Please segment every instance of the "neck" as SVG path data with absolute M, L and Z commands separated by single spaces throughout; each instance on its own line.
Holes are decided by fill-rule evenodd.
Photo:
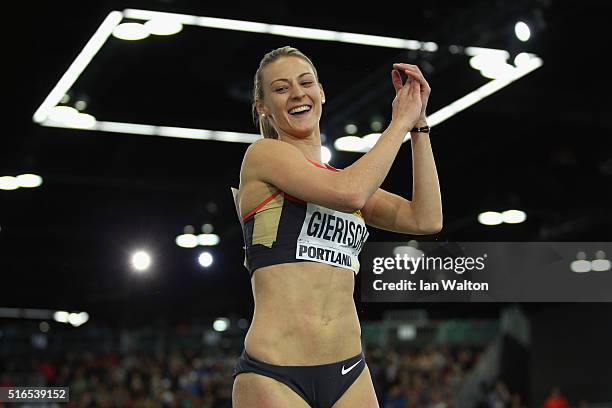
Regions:
M 299 149 L 307 158 L 320 164 L 322 163 L 321 156 L 321 141 L 319 128 L 318 128 L 306 137 L 297 137 L 283 132 L 279 135 L 281 140 L 290 143 Z

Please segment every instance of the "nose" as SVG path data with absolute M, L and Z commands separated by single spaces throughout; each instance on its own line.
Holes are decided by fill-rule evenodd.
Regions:
M 299 100 L 303 98 L 305 95 L 304 91 L 301 88 L 297 87 L 296 89 L 295 87 L 291 94 L 291 99 L 295 100 Z

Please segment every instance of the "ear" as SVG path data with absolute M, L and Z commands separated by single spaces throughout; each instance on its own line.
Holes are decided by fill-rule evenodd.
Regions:
M 259 116 L 263 115 L 261 114 L 266 114 L 267 116 L 267 110 L 264 105 L 259 99 L 257 102 L 256 100 L 256 109 Z

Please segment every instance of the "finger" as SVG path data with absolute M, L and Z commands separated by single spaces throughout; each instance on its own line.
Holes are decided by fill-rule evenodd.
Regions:
M 421 87 L 425 90 L 429 89 L 429 85 L 420 72 L 412 71 L 405 69 L 404 72 L 409 76 L 413 78 L 418 82 L 420 83 Z
M 418 81 L 413 81 L 413 85 L 411 90 L 413 94 L 420 98 L 421 86 L 420 82 Z
M 421 86 L 425 89 L 429 89 L 429 85 L 422 73 L 418 67 L 414 65 L 414 66 L 407 64 L 402 64 L 406 66 L 403 69 L 406 74 L 411 76 L 418 80 L 421 84 Z
M 405 82 L 403 88 L 402 86 L 401 93 L 402 91 L 404 95 L 410 95 L 414 86 L 415 81 L 408 77 Z
M 402 87 L 403 86 L 401 77 L 399 71 L 398 71 L 394 69 L 394 70 L 391 71 L 392 81 L 396 92 L 398 92 Z

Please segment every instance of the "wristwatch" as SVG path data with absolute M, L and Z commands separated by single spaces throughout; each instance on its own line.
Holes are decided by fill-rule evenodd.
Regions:
M 423 133 L 430 133 L 430 128 L 429 126 L 426 126 L 422 127 L 415 127 L 409 131 L 412 133 L 412 132 Z

